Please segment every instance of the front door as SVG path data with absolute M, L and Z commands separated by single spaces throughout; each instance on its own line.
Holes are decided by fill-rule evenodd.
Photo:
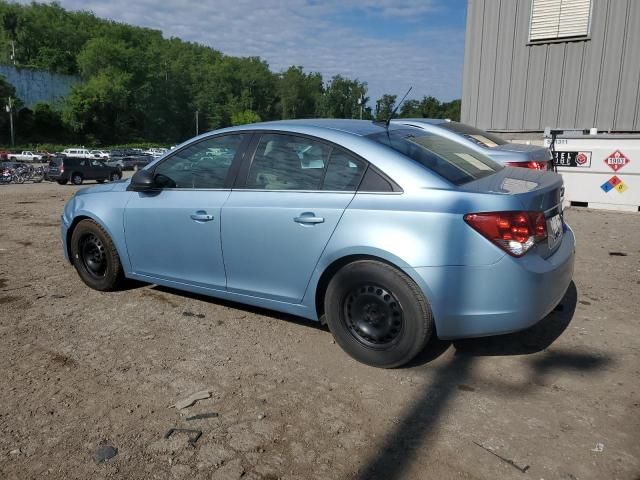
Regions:
M 260 136 L 245 184 L 232 192 L 222 210 L 222 240 L 227 276 L 227 287 L 229 291 L 294 303 L 301 301 L 312 273 L 324 249 L 335 229 L 345 209 L 352 200 L 365 168 L 365 162 L 354 158 L 339 148 L 307 137 L 271 133 Z
M 135 192 L 125 208 L 124 221 L 127 250 L 134 273 L 151 277 L 223 290 L 227 284 L 222 254 L 220 232 L 221 208 L 230 194 L 229 183 L 233 162 L 240 158 L 243 135 L 236 134 L 210 137 L 187 146 L 169 156 L 153 168 L 157 192 Z

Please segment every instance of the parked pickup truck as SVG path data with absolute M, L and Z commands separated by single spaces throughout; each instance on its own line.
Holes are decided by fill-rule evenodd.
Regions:
M 9 154 L 9 160 L 15 161 L 38 162 L 42 160 L 42 155 L 31 151 L 23 151 L 20 153 L 15 153 Z

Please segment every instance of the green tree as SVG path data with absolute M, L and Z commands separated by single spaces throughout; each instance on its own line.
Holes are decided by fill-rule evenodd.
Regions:
M 284 72 L 280 74 L 278 79 L 277 88 L 279 99 L 279 110 L 281 119 L 298 118 L 310 118 L 318 115 L 318 113 L 323 92 L 323 81 L 320 73 L 312 73 L 306 74 L 301 66 L 292 66 Z
M 366 82 L 362 82 L 345 78 L 340 75 L 335 75 L 328 84 L 322 97 L 319 110 L 320 116 L 330 118 L 359 118 L 360 106 L 361 98 L 363 106 L 368 102 Z
M 231 117 L 231 125 L 240 125 L 261 122 L 260 116 L 256 112 L 249 110 L 245 110 L 243 111 L 234 113 Z
M 390 119 L 396 102 L 397 96 L 395 95 L 384 94 L 381 98 L 376 101 L 375 115 L 376 121 L 384 121 Z

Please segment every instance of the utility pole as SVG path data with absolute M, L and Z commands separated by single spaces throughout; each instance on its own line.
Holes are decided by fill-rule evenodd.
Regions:
M 358 104 L 360 108 L 360 120 L 364 119 L 363 118 L 363 99 L 362 93 L 358 99 Z
M 197 109 L 195 112 L 195 121 L 196 137 L 199 133 L 199 112 Z
M 11 60 L 13 61 L 14 67 L 16 64 L 15 47 L 15 41 L 13 40 L 11 40 L 12 53 L 11 54 Z
M 13 123 L 13 110 L 12 99 L 10 96 L 8 99 L 8 103 L 6 106 L 6 111 L 9 113 L 10 121 L 11 143 L 12 147 L 15 146 L 14 126 Z

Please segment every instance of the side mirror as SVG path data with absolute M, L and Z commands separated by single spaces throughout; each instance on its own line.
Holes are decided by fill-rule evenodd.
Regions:
M 148 191 L 154 189 L 155 185 L 154 178 L 154 174 L 152 171 L 143 169 L 138 171 L 133 175 L 128 189 L 134 191 Z

